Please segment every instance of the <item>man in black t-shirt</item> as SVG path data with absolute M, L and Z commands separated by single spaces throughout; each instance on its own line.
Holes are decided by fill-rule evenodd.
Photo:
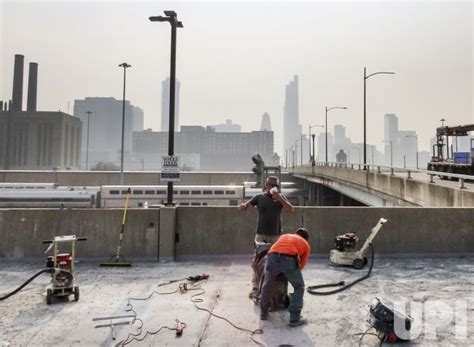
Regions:
M 294 208 L 285 196 L 280 192 L 278 178 L 275 176 L 269 176 L 266 181 L 265 191 L 256 195 L 246 203 L 242 203 L 238 208 L 242 211 L 247 210 L 250 205 L 257 207 L 258 215 L 258 221 L 256 230 L 255 243 L 274 243 L 280 235 L 282 230 L 281 211 L 283 209 L 289 212 L 294 212 Z M 254 270 L 252 281 L 252 290 L 249 296 L 253 298 L 258 291 L 258 283 Z

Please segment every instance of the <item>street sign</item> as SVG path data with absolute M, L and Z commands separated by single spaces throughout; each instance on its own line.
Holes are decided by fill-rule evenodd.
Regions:
M 160 180 L 162 181 L 173 182 L 179 182 L 180 180 L 179 157 L 175 156 L 163 156 L 162 159 L 162 168 L 160 176 Z

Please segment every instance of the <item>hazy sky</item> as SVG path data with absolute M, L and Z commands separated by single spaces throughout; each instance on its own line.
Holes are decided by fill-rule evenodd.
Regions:
M 105 1 L 101 2 L 65 1 L 1 1 L 0 5 L 0 100 L 11 99 L 14 53 L 25 54 L 25 79 L 24 102 L 26 106 L 27 65 L 31 61 L 39 63 L 38 110 L 67 110 L 68 100 L 72 114 L 74 99 L 95 96 L 121 98 L 123 70 L 117 65 L 125 61 L 132 65 L 127 74 L 127 97 L 134 105 L 144 108 L 145 126 L 159 130 L 161 113 L 161 83 L 169 74 L 170 28 L 168 23 L 150 23 L 148 17 L 169 9 L 175 10 L 185 27 L 178 32 L 177 59 L 177 76 L 181 82 L 180 125 L 206 125 L 222 123 L 228 118 L 241 125 L 243 131 L 259 130 L 262 113 L 269 112 L 275 134 L 275 150 L 282 154 L 282 129 L 285 85 L 298 73 L 300 81 L 300 120 L 304 132 L 308 132 L 308 124 L 324 124 L 324 106 L 348 106 L 348 111 L 330 111 L 329 128 L 336 124 L 346 125 L 346 133 L 355 142 L 362 142 L 363 100 L 363 67 L 367 67 L 368 73 L 393 70 L 397 75 L 375 76 L 367 80 L 368 141 L 383 149 L 383 114 L 397 113 L 400 130 L 417 130 L 421 150 L 427 150 L 440 118 L 446 117 L 448 125 L 474 123 L 473 108 L 473 1 L 455 1 L 435 2 L 427 1 L 315 2 L 159 2 Z

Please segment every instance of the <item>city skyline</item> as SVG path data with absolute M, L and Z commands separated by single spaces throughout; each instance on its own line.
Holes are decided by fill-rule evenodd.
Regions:
M 443 117 L 451 125 L 473 123 L 472 100 L 472 3 L 462 2 L 439 3 L 423 2 L 390 3 L 382 1 L 369 3 L 360 2 L 327 4 L 319 2 L 294 4 L 282 3 L 161 3 L 158 7 L 149 3 L 96 3 L 69 2 L 63 3 L 21 3 L 4 2 L 0 5 L 2 50 L 0 56 L 1 100 L 10 100 L 14 54 L 24 54 L 40 64 L 38 110 L 66 110 L 68 102 L 89 96 L 111 96 L 121 99 L 122 75 L 116 64 L 125 59 L 134 65 L 127 77 L 127 98 L 145 110 L 145 128 L 160 129 L 161 83 L 169 74 L 169 27 L 149 24 L 148 17 L 168 8 L 176 10 L 185 27 L 178 33 L 177 76 L 182 84 L 180 99 L 180 123 L 184 125 L 221 124 L 224 115 L 242 125 L 243 132 L 258 129 L 257 117 L 265 112 L 272 114 L 272 126 L 275 133 L 275 150 L 283 157 L 283 121 L 284 87 L 294 75 L 299 75 L 299 120 L 304 132 L 308 124 L 319 124 L 323 122 L 325 106 L 344 105 L 349 108 L 346 112 L 329 114 L 329 123 L 345 125 L 348 137 L 357 142 L 362 142 L 362 77 L 364 65 L 369 73 L 380 71 L 395 71 L 395 76 L 378 76 L 367 81 L 367 97 L 368 143 L 383 148 L 383 118 L 386 113 L 397 113 L 401 129 L 414 129 L 419 135 L 420 151 L 429 149 L 429 142 Z M 296 12 L 297 16 L 287 15 Z

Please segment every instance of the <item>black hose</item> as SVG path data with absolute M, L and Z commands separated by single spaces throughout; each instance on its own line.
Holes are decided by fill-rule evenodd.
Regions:
M 309 286 L 307 289 L 308 293 L 315 295 L 330 295 L 338 293 L 343 291 L 364 280 L 370 277 L 372 270 L 375 256 L 374 251 L 374 247 L 370 242 L 371 254 L 371 261 L 370 266 L 368 272 L 365 276 L 361 277 L 346 285 L 345 284 L 344 280 L 336 283 L 319 285 Z M 330 287 L 340 286 L 342 285 L 343 287 L 330 291 L 326 292 L 315 291 L 318 289 Z
M 17 293 L 27 285 L 35 279 L 35 278 L 44 273 L 54 273 L 56 270 L 57 272 L 66 274 L 71 280 L 72 278 L 72 273 L 69 271 L 63 269 L 55 268 L 45 268 L 35 274 L 17 288 L 11 292 L 3 296 L 0 296 L 0 301 L 4 300 Z

